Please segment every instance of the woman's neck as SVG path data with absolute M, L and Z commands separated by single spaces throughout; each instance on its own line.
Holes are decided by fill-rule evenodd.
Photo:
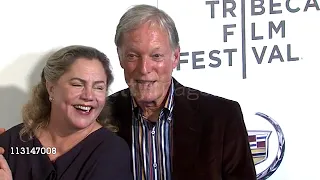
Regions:
M 42 146 L 50 148 L 56 148 L 56 154 L 50 154 L 48 155 L 51 161 L 53 161 L 60 156 L 64 154 L 70 150 L 84 139 L 90 134 L 101 127 L 101 125 L 97 122 L 96 121 L 86 128 L 81 130 L 77 129 L 73 129 L 69 127 L 66 125 L 60 125 L 51 121 L 46 128 L 40 130 L 37 136 L 42 145 Z

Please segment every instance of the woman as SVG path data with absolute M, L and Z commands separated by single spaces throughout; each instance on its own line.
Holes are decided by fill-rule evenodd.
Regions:
M 23 112 L 23 123 L 13 127 L 4 133 L 0 135 L 0 147 L 5 148 L 4 159 L 1 154 L 0 161 L 0 179 L 29 180 L 103 180 L 107 179 L 118 180 L 125 180 L 132 179 L 130 164 L 130 151 L 128 146 L 124 140 L 114 134 L 116 127 L 111 125 L 107 110 L 105 106 L 107 91 L 109 86 L 113 80 L 112 73 L 109 66 L 109 61 L 105 54 L 91 47 L 81 46 L 70 46 L 61 49 L 52 55 L 48 60 L 41 74 L 41 82 L 34 87 L 31 99 L 24 107 Z

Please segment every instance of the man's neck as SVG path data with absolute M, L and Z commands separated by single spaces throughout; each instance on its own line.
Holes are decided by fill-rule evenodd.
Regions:
M 142 112 L 142 116 L 146 119 L 147 119 L 152 122 L 154 122 L 158 121 L 159 117 L 161 111 L 165 105 L 167 99 L 170 92 L 170 86 L 169 86 L 166 92 L 160 97 L 154 101 L 152 102 L 142 102 L 136 101 L 137 105 L 141 108 Z
M 147 102 L 142 102 L 136 101 L 138 106 L 141 108 L 142 112 L 142 116 L 150 121 L 155 122 L 157 121 L 160 114 L 161 110 L 164 106 L 165 102 L 167 96 L 163 96 L 155 101 L 146 103 Z

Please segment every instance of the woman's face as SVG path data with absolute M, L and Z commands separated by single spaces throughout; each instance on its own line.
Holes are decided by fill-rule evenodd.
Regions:
M 47 89 L 52 100 L 51 119 L 53 121 L 58 121 L 58 124 L 66 125 L 69 127 L 77 129 L 84 129 L 94 123 L 102 110 L 105 104 L 107 88 L 107 79 L 105 71 L 100 61 L 96 59 L 79 58 L 71 65 L 65 73 L 61 76 L 57 82 L 53 83 L 47 82 Z

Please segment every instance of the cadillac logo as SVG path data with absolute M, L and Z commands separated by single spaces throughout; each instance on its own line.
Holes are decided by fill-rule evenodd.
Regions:
M 250 145 L 251 151 L 256 168 L 257 172 L 257 178 L 258 180 L 262 179 L 266 179 L 270 177 L 278 168 L 282 161 L 284 155 L 285 149 L 285 141 L 283 132 L 279 125 L 275 120 L 268 116 L 259 112 L 254 114 L 264 119 L 271 124 L 271 127 L 273 127 L 273 130 L 268 130 L 263 129 L 255 130 L 248 130 L 248 137 Z M 271 155 L 271 151 L 274 152 L 272 157 Z M 271 143 L 272 141 L 273 139 L 273 143 Z

